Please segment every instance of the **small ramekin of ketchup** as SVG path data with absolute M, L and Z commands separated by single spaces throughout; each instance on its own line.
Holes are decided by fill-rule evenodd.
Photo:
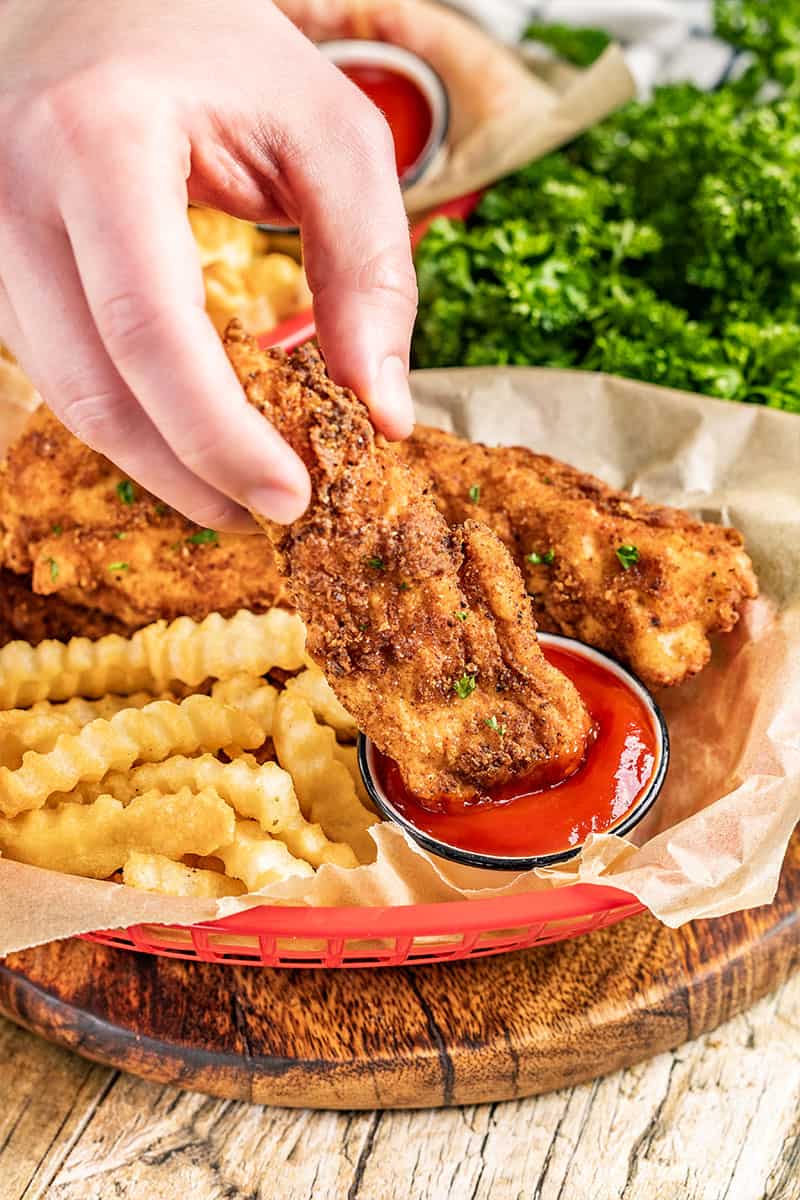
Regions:
M 397 171 L 401 186 L 405 188 L 418 181 L 430 167 L 445 141 L 449 122 L 449 104 L 447 91 L 440 77 L 424 59 L 404 48 L 390 43 L 363 39 L 344 39 L 320 43 L 318 48 L 383 112 L 393 134 Z
M 578 854 L 590 833 L 628 834 L 654 805 L 665 780 L 669 759 L 668 733 L 662 714 L 646 688 L 621 664 L 599 651 L 573 639 L 540 632 L 539 640 L 546 658 L 574 682 L 592 717 L 595 735 L 578 770 L 554 786 L 527 786 L 523 778 L 503 785 L 477 805 L 447 805 L 443 811 L 432 811 L 405 788 L 398 766 L 362 734 L 359 741 L 359 767 L 366 787 L 380 814 L 403 827 L 418 844 L 435 855 L 475 867 L 519 871 L 560 863 Z

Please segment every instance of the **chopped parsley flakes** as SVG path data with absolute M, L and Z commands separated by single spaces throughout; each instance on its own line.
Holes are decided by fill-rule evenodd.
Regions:
M 186 542 L 194 545 L 211 544 L 218 542 L 218 535 L 216 531 L 209 529 L 201 529 L 186 538 Z
M 59 575 L 59 564 L 54 558 L 50 557 L 47 561 L 49 566 L 51 581 L 55 582 Z
M 554 562 L 555 556 L 555 552 L 552 547 L 542 554 L 534 551 L 526 555 L 526 560 L 534 565 L 550 565 Z
M 461 677 L 454 681 L 454 690 L 460 699 L 466 699 L 473 693 L 476 687 L 476 676 L 465 672 Z
M 477 504 L 480 500 L 481 493 L 481 489 L 479 485 L 473 484 L 469 489 L 468 493 L 470 501 Z
M 379 556 L 373 556 L 365 558 L 365 565 L 370 568 L 376 570 L 384 571 L 386 566 L 383 559 Z
M 627 570 L 639 561 L 639 552 L 637 546 L 630 544 L 625 544 L 617 547 L 616 554 L 618 559 L 624 570 Z
M 116 492 L 118 497 L 121 502 L 127 505 L 133 504 L 136 499 L 136 492 L 133 484 L 128 478 L 119 482 L 116 486 Z
M 129 568 L 129 564 L 126 562 L 116 562 L 108 565 L 108 569 L 110 572 L 117 573 L 126 572 Z
M 501 737 L 505 736 L 506 726 L 498 723 L 496 716 L 494 715 L 485 721 L 486 726 Z

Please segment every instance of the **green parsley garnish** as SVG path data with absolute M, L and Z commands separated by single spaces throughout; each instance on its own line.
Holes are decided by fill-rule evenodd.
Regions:
M 639 552 L 637 546 L 630 544 L 625 544 L 617 547 L 616 554 L 618 559 L 624 570 L 628 570 L 633 565 L 639 561 Z
M 58 577 L 60 568 L 58 563 L 54 558 L 50 557 L 48 560 L 51 581 L 55 582 Z
M 576 66 L 588 67 L 600 56 L 610 43 L 610 35 L 603 30 L 591 27 L 577 27 L 559 23 L 551 24 L 534 21 L 522 35 L 525 40 L 533 40 L 551 48 L 558 55 Z
M 56 536 L 60 536 L 63 531 L 63 526 L 59 523 L 57 523 L 52 526 L 52 533 Z
M 361 622 L 363 623 L 359 623 L 358 627 L 359 631 L 363 632 L 367 630 L 368 626 L 368 622 Z
M 116 486 L 116 492 L 118 497 L 121 502 L 127 505 L 133 504 L 136 498 L 136 492 L 133 484 L 130 480 L 126 479 L 119 482 Z
M 185 539 L 187 543 L 198 545 L 216 543 L 218 542 L 218 535 L 216 531 L 209 529 L 200 529 Z
M 167 505 L 162 502 L 157 502 L 154 507 L 155 514 L 159 516 L 163 516 L 167 514 L 169 510 Z
M 410 584 L 404 581 L 399 584 L 399 589 L 402 591 L 406 591 L 410 589 Z
M 465 672 L 460 678 L 454 681 L 454 690 L 460 699 L 465 699 L 469 697 L 476 688 L 476 676 Z
M 479 485 L 473 484 L 469 489 L 469 493 L 468 493 L 470 501 L 474 503 L 478 503 L 481 495 L 481 489 Z
M 562 150 L 547 154 L 491 186 L 468 221 L 438 217 L 415 252 L 420 297 L 412 351 L 415 367 L 522 364 L 598 371 L 800 414 L 800 386 L 795 365 L 800 332 L 796 266 L 800 244 L 800 225 L 795 216 L 800 176 L 800 6 L 796 0 L 713 0 L 716 36 L 749 53 L 747 70 L 708 93 L 684 82 L 661 85 L 648 101 L 631 101 Z M 602 32 L 537 26 L 528 32 L 572 58 L 587 62 L 606 41 Z
M 525 556 L 527 561 L 534 565 L 544 564 L 545 565 L 550 565 L 554 562 L 555 556 L 555 550 L 551 548 L 542 554 L 534 551 Z
M 127 533 L 123 531 L 119 531 L 114 533 L 114 538 L 117 540 L 123 540 L 127 537 Z
M 126 562 L 116 562 L 108 565 L 108 570 L 115 573 L 127 571 L 129 568 L 129 564 Z
M 456 618 L 462 622 L 466 621 L 468 615 L 468 611 L 464 610 L 460 610 L 455 613 Z
M 379 556 L 373 556 L 365 558 L 365 565 L 376 570 L 385 570 L 385 561 Z
M 496 716 L 493 716 L 485 721 L 486 726 L 501 737 L 505 736 L 506 726 L 498 723 Z

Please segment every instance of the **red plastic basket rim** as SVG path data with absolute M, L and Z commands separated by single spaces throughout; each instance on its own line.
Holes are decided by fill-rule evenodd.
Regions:
M 575 884 L 540 892 L 528 892 L 518 895 L 471 900 L 392 906 L 333 906 L 305 907 L 281 905 L 259 905 L 214 921 L 197 923 L 192 928 L 254 934 L 265 931 L 296 937 L 314 934 L 361 936 L 412 934 L 420 936 L 445 932 L 467 932 L 528 922 L 585 919 L 616 909 L 643 910 L 641 902 L 631 894 L 607 885 Z

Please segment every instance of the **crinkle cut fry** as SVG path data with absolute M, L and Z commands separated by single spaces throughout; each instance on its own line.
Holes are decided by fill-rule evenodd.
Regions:
M 208 696 L 192 695 L 179 704 L 168 701 L 156 701 L 140 710 L 125 709 L 107 721 L 100 719 L 92 722 L 77 733 L 60 735 L 54 749 L 45 754 L 26 752 L 21 767 L 13 771 L 0 767 L 0 812 L 9 817 L 44 806 L 51 793 L 72 791 L 81 781 L 98 782 L 109 772 L 127 770 L 137 761 L 157 762 L 177 753 L 191 754 L 200 749 L 215 750 L 232 743 L 251 749 L 263 741 L 262 729 L 245 713 L 221 705 Z
M 337 758 L 337 744 L 333 730 L 318 723 L 309 704 L 297 694 L 285 690 L 279 697 L 275 712 L 273 737 L 280 764 L 293 779 L 298 798 L 306 817 L 321 826 L 327 836 L 352 848 L 359 863 L 370 863 L 376 858 L 376 846 L 368 831 L 379 819 L 360 802 L 355 786 L 346 765 Z
M 234 838 L 234 814 L 210 788 L 198 794 L 183 789 L 172 796 L 149 791 L 125 807 L 110 795 L 101 795 L 91 805 L 65 804 L 57 808 L 26 812 L 13 819 L 0 817 L 0 852 L 8 858 L 45 868 L 100 879 L 107 878 L 123 867 L 130 851 L 139 850 L 178 859 L 187 854 L 211 855 Z
M 267 886 L 294 877 L 306 878 L 313 875 L 313 870 L 307 862 L 292 855 L 284 843 L 264 833 L 255 821 L 236 820 L 232 842 L 216 851 L 225 866 L 227 874 L 242 880 L 251 893 Z
M 108 719 L 123 708 L 141 708 L 158 697 L 143 691 L 127 697 L 105 696 L 97 700 L 85 700 L 77 696 L 64 703 L 39 701 L 29 709 L 16 709 L 0 712 L 0 765 L 14 769 L 21 765 L 25 751 L 47 752 L 54 747 L 59 736 L 64 733 L 73 733 L 98 718 Z
M 238 880 L 232 879 L 218 871 L 190 867 L 161 855 L 134 850 L 129 853 L 124 864 L 122 882 L 127 886 L 168 896 L 206 898 L 213 899 L 243 894 L 246 890 L 245 885 Z
M 273 762 L 253 766 L 238 760 L 224 764 L 209 753 L 190 758 L 176 755 L 158 763 L 140 765 L 127 774 L 111 773 L 93 787 L 105 790 L 125 804 L 137 795 L 155 789 L 174 791 L 187 787 L 197 791 L 210 787 L 228 803 L 241 818 L 257 822 L 264 832 L 284 842 L 293 855 L 316 867 L 327 863 L 344 867 L 359 865 L 354 852 L 346 842 L 330 840 L 319 823 L 311 823 L 302 815 L 291 774 Z
M 228 620 L 213 612 L 199 624 L 184 616 L 168 624 L 161 620 L 136 632 L 129 640 L 113 634 L 95 641 L 77 637 L 68 642 L 45 641 L 34 647 L 24 642 L 10 642 L 0 650 L 0 709 L 25 707 L 43 699 L 64 700 L 76 696 L 95 698 L 108 693 L 160 692 L 176 681 L 195 688 L 207 678 L 224 679 L 242 672 L 260 676 L 276 666 L 293 672 L 305 664 L 305 632 L 301 619 L 282 609 L 274 609 L 260 615 L 243 610 Z

